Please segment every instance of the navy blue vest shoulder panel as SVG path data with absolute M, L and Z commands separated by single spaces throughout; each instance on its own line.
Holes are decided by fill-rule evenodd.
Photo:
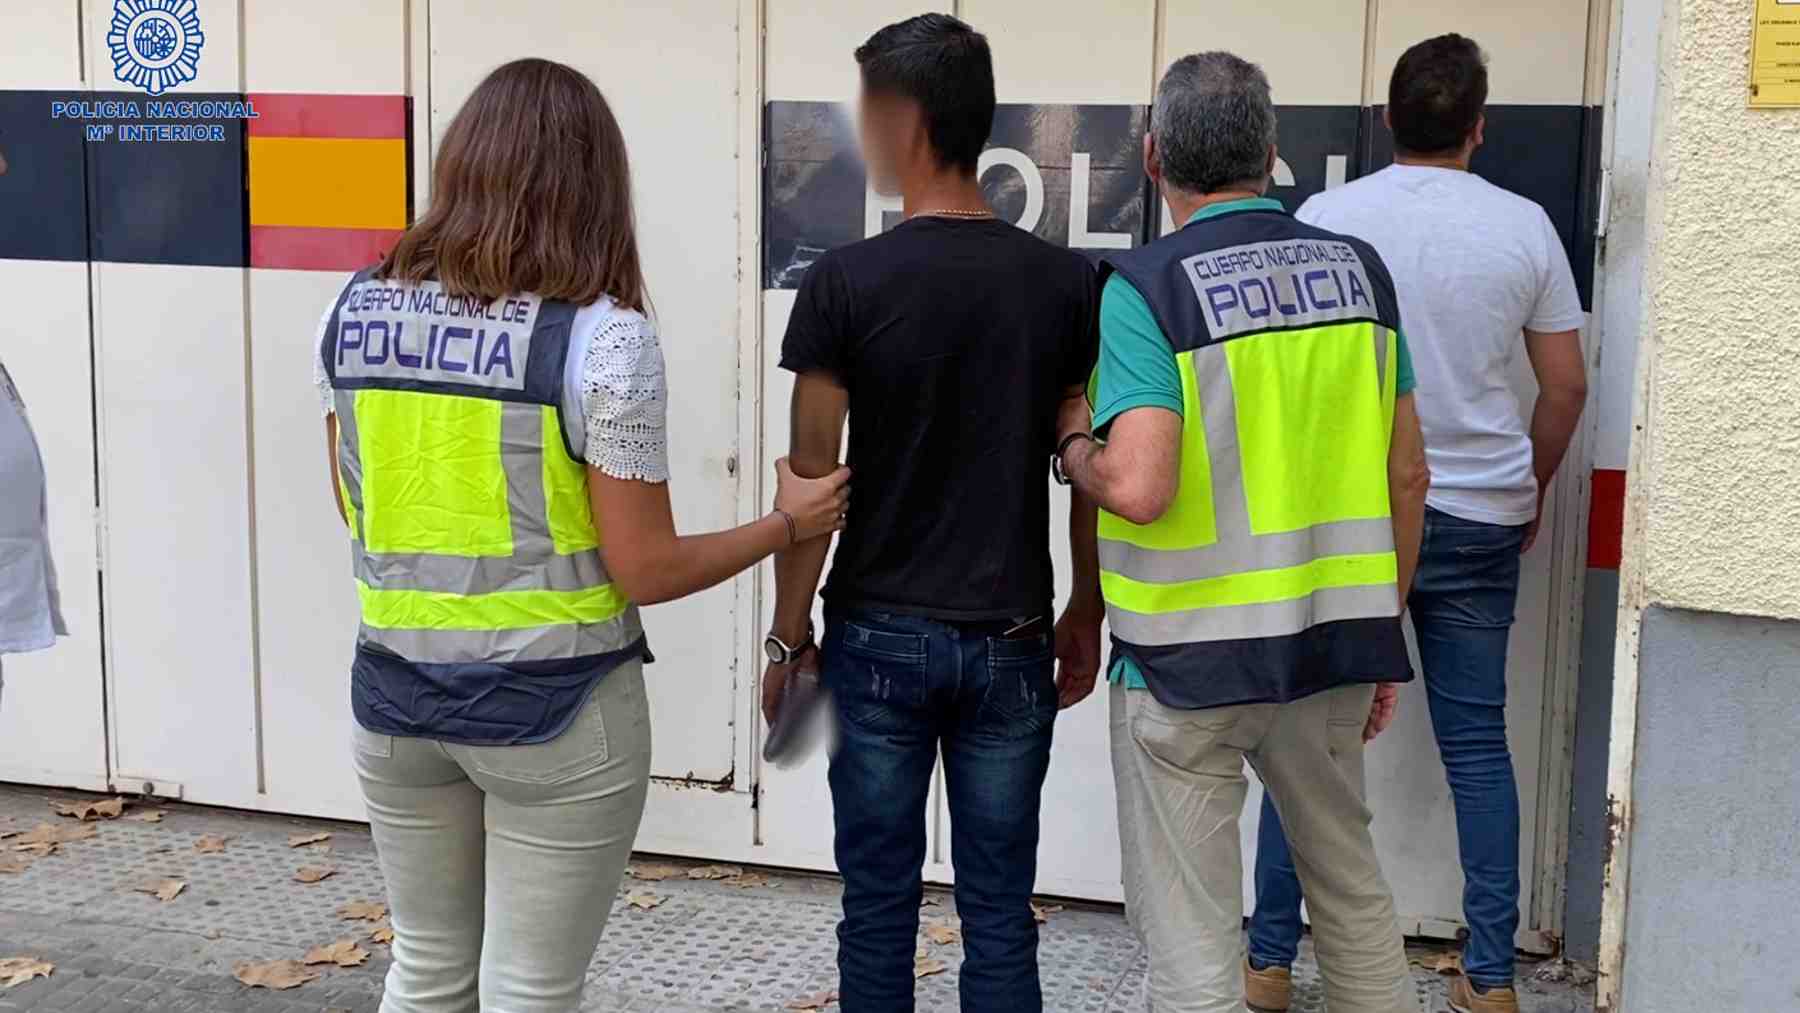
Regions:
M 1118 271 L 1142 294 L 1175 353 L 1182 353 L 1213 343 L 1261 333 L 1367 320 L 1398 330 L 1399 310 L 1391 277 L 1373 248 L 1363 241 L 1307 225 L 1282 212 L 1250 208 L 1202 219 L 1143 247 L 1106 256 L 1101 260 L 1102 277 Z
M 571 326 L 577 309 L 574 304 L 524 295 L 486 302 L 449 296 L 435 283 L 420 285 L 375 279 L 373 266 L 354 274 L 340 294 L 323 334 L 321 354 L 334 388 L 412 390 L 560 407 Z

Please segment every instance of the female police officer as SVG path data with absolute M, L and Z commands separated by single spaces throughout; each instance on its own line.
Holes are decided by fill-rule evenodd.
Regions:
M 639 267 L 624 138 L 601 92 L 577 70 L 541 59 L 503 65 L 479 85 L 440 139 L 429 209 L 380 264 L 354 276 L 325 312 L 316 375 L 325 402 L 333 487 L 350 533 L 362 620 L 352 674 L 356 762 L 389 894 L 395 937 L 383 1013 L 489 1010 L 546 1013 L 574 1010 L 642 814 L 650 766 L 650 735 L 641 664 L 647 656 L 636 606 L 677 598 L 720 582 L 777 550 L 841 527 L 849 471 L 808 483 L 780 466 L 775 511 L 733 530 L 678 537 L 671 518 L 666 452 L 664 370 Z

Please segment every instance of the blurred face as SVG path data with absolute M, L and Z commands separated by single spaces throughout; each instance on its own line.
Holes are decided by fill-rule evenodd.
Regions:
M 865 91 L 860 96 L 858 111 L 858 126 L 860 146 L 872 189 L 883 197 L 900 195 L 900 177 L 919 139 L 920 123 L 917 108 L 913 104 L 891 96 Z

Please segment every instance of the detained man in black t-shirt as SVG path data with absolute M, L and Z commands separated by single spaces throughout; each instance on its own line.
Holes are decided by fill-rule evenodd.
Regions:
M 847 1013 L 913 1009 L 914 955 L 927 842 L 926 805 L 935 762 L 942 750 L 958 904 L 966 950 L 959 983 L 963 1010 L 1039 1010 L 1041 1005 L 1032 910 L 1040 803 L 1056 711 L 1090 692 L 1100 661 L 1098 597 L 1072 603 L 1053 627 L 1048 471 L 1061 399 L 1080 395 L 1097 354 L 1095 272 L 1083 257 L 1045 242 L 992 215 L 975 174 L 996 108 L 991 57 L 985 38 L 954 17 L 930 13 L 884 28 L 859 49 L 862 147 L 875 190 L 902 197 L 905 220 L 885 234 L 830 251 L 813 264 L 801 285 L 783 344 L 781 366 L 797 374 L 791 407 L 791 466 L 802 475 L 825 475 L 837 466 L 847 418 L 854 494 L 824 593 L 827 622 L 815 660 L 809 618 L 829 539 L 805 543 L 779 555 L 770 658 L 763 686 L 764 713 L 772 722 L 791 671 L 816 664 L 836 710 L 839 740 L 830 762 L 837 862 L 845 883 L 839 954 L 841 1004 Z M 1098 589 L 1097 575 L 1087 573 L 1075 586 Z

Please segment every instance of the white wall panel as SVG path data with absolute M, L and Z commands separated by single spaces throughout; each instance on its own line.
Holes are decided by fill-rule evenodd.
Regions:
M 930 10 L 950 11 L 949 2 L 905 4 L 894 0 L 837 0 L 831 3 L 816 3 L 805 0 L 767 0 L 765 7 L 765 88 L 768 101 L 853 101 L 859 81 L 853 53 L 874 32 L 887 25 Z
M 440 133 L 461 102 L 486 73 L 504 60 L 533 55 L 566 62 L 588 74 L 605 93 L 625 133 L 632 157 L 639 239 L 669 375 L 672 489 L 678 530 L 696 533 L 734 525 L 736 480 L 727 467 L 737 450 L 737 175 L 736 150 L 738 38 L 734 6 L 717 0 L 619 3 L 589 7 L 539 1 L 509 4 L 501 33 L 492 18 L 448 3 L 431 12 L 431 97 L 433 133 Z M 732 583 L 645 611 L 645 624 L 658 661 L 648 672 L 652 709 L 658 717 L 655 773 L 664 776 L 721 779 L 731 772 L 736 618 Z
M 5 58 L 0 61 L 0 89 L 59 89 L 79 87 L 82 79 L 76 3 L 45 0 L 15 0 L 0 7 L 0 39 L 7 40 Z
M 1456 32 L 1474 39 L 1489 55 L 1490 104 L 1580 104 L 1584 94 L 1589 5 L 1569 0 L 1517 0 L 1505 4 L 1472 0 L 1444 0 L 1399 2 L 1381 2 L 1377 20 L 1373 102 L 1384 104 L 1391 72 L 1400 55 L 1413 44 L 1440 34 Z
M 263 726 L 262 750 L 268 806 L 281 810 L 360 820 L 364 813 L 348 746 L 351 723 L 348 683 L 358 617 L 347 538 L 327 484 L 322 414 L 310 379 L 320 313 L 345 282 L 348 272 L 253 269 L 249 274 L 250 344 L 256 564 Z M 395 94 L 408 91 L 406 4 L 401 0 L 317 0 L 301 6 L 269 0 L 254 0 L 245 9 L 246 90 L 256 92 Z M 316 58 L 321 48 L 334 54 L 327 66 Z M 294 38 L 317 40 L 297 47 Z
M 245 806 L 255 799 L 257 764 L 250 582 L 249 487 L 247 472 L 244 274 L 239 269 L 104 263 L 95 265 L 95 338 L 98 360 L 105 538 L 105 591 L 110 651 L 108 673 L 116 776 L 125 784 L 178 781 L 192 800 Z
M 1224 49 L 1261 66 L 1271 81 L 1274 101 L 1282 105 L 1313 105 L 1356 104 L 1361 100 L 1365 23 L 1365 4 L 1348 0 L 1293 0 L 1283 3 L 1196 2 L 1163 0 L 1165 20 L 1157 76 L 1175 59 L 1194 52 Z
M 1099 14 L 1104 21 L 1103 29 L 1094 19 L 1035 0 L 965 0 L 960 6 L 961 17 L 988 36 L 993 53 L 998 102 L 1005 103 L 1144 103 L 1150 99 L 1152 73 L 1145 63 L 1153 47 L 1155 10 L 1154 0 L 1111 0 Z
M 307 0 L 306 4 L 279 0 L 247 0 L 243 28 L 247 91 L 346 94 L 394 94 L 406 92 L 405 0 Z
M 0 338 L 0 360 L 17 384 L 44 459 L 52 557 L 58 571 L 62 608 L 70 634 L 48 650 L 0 659 L 6 684 L 0 703 L 0 780 L 104 788 L 106 769 L 102 656 L 96 532 L 96 506 L 88 308 L 88 265 L 84 262 L 0 260 L 0 288 L 31 297 L 11 299 L 9 324 Z
M 362 819 L 362 803 L 351 764 L 349 675 L 358 620 L 349 542 L 329 488 L 323 419 L 311 374 L 320 315 L 348 277 L 341 273 L 258 269 L 250 272 L 252 433 L 256 554 L 265 780 L 270 808 L 350 819 Z

